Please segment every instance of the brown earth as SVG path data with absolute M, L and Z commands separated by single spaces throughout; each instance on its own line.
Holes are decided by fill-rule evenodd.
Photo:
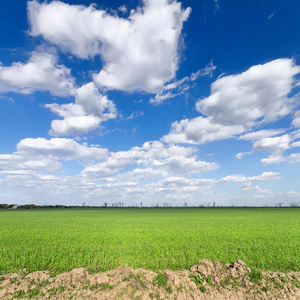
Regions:
M 23 274 L 6 274 L 0 275 L 0 299 L 75 299 L 174 299 L 271 299 L 300 299 L 300 272 L 281 273 L 277 272 L 263 272 L 252 270 L 243 261 L 238 260 L 231 264 L 227 264 L 223 267 L 218 260 L 214 262 L 204 259 L 188 270 L 155 272 L 142 269 L 134 269 L 122 266 L 114 270 L 98 274 L 89 274 L 86 269 L 80 268 L 52 277 L 48 271 L 39 271 L 27 274 L 25 269 Z

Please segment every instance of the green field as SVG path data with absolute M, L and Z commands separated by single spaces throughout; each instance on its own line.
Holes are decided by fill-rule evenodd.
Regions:
M 20 271 L 25 267 L 28 271 L 49 270 L 57 274 L 78 267 L 85 267 L 92 272 L 107 271 L 122 265 L 153 270 L 166 269 L 176 270 L 190 267 L 203 258 L 220 261 L 226 263 L 241 259 L 251 266 L 267 270 L 300 270 L 300 208 L 294 208 L 124 208 L 120 209 L 102 208 L 104 209 L 0 210 L 0 273 Z

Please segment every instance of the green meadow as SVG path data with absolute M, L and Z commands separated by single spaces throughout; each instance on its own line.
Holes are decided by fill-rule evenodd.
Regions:
M 97 209 L 58 209 L 0 210 L 0 273 L 19 272 L 25 268 L 29 271 L 48 270 L 54 273 L 59 273 L 81 267 L 85 267 L 91 272 L 98 272 L 110 270 L 122 265 L 153 270 L 171 269 L 176 270 L 189 268 L 203 258 L 218 260 L 223 264 L 241 259 L 251 266 L 266 270 L 278 270 L 283 271 L 300 270 L 300 208 L 101 208 Z

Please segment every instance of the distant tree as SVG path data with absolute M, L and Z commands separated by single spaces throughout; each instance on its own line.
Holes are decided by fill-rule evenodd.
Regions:
M 107 207 L 108 205 L 108 203 L 106 202 L 104 202 L 104 207 Z

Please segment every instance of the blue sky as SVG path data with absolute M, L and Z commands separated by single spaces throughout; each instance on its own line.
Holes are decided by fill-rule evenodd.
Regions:
M 295 0 L 281 1 L 262 0 L 230 1 L 218 0 L 184 1 L 149 0 L 141 1 L 30 1 L 13 0 L 0 2 L 0 120 L 0 203 L 36 204 L 99 205 L 123 202 L 127 205 L 143 204 L 196 205 L 268 205 L 300 203 L 299 171 L 300 123 L 299 95 L 300 89 L 300 2 Z

